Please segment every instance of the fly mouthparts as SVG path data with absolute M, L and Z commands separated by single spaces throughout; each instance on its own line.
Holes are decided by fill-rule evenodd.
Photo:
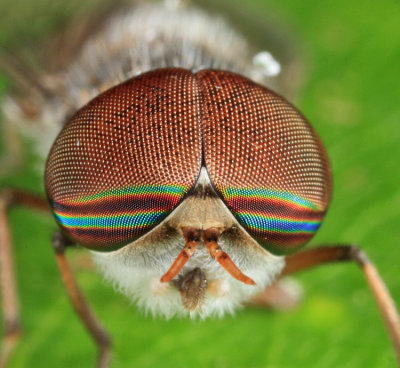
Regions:
M 211 257 L 215 259 L 232 277 L 248 285 L 255 285 L 254 280 L 244 274 L 235 264 L 226 252 L 223 251 L 218 244 L 218 240 L 221 234 L 217 228 L 210 228 L 203 231 L 203 238 L 204 244 L 208 251 Z M 196 248 L 200 241 L 200 230 L 190 227 L 184 227 L 182 230 L 185 241 L 185 245 L 167 272 L 160 279 L 161 282 L 168 282 L 178 274 L 189 259 L 195 252 Z

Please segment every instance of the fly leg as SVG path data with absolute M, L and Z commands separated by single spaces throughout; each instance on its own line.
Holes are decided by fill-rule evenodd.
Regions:
M 97 368 L 105 368 L 109 367 L 111 355 L 111 339 L 106 331 L 99 322 L 88 305 L 76 281 L 65 256 L 65 251 L 66 247 L 73 244 L 60 232 L 57 232 L 52 239 L 52 243 L 55 253 L 56 261 L 61 274 L 63 283 L 65 287 L 70 300 L 81 321 L 85 326 L 99 349 Z
M 252 307 L 265 308 L 281 311 L 285 311 L 290 310 L 296 308 L 299 304 L 302 298 L 302 289 L 300 284 L 296 280 L 286 279 L 280 279 L 273 283 L 267 287 L 262 291 L 256 294 L 247 304 Z
M 373 294 L 390 336 L 394 347 L 399 365 L 400 365 L 400 318 L 394 302 L 385 284 L 374 265 L 368 258 L 366 254 L 359 248 L 353 245 L 333 245 L 317 247 L 291 255 L 286 258 L 286 265 L 282 272 L 281 276 L 285 276 L 320 265 L 334 262 L 347 261 L 355 262 L 360 266 L 363 271 L 369 286 Z
M 8 211 L 11 206 L 18 205 L 37 210 L 49 215 L 49 209 L 47 200 L 38 196 L 21 191 L 12 189 L 4 189 L 0 194 L 0 264 L 1 268 L 0 272 L 2 299 L 2 303 L 4 326 L 4 336 L 2 344 L 0 360 L 0 368 L 5 368 L 21 335 L 21 327 L 19 307 L 19 302 L 15 274 L 11 233 L 8 221 Z M 89 308 L 73 276 L 66 259 L 64 252 L 66 246 L 71 244 L 60 232 L 53 239 L 53 245 L 56 255 L 56 260 L 60 270 L 62 278 L 72 303 L 77 313 L 99 348 L 98 368 L 105 368 L 109 367 L 111 342 L 108 335 L 98 322 Z
M 2 305 L 4 328 L 0 359 L 0 368 L 6 367 L 14 349 L 17 344 L 21 334 L 21 327 L 19 307 L 19 301 L 16 282 L 13 252 L 12 239 L 8 219 L 8 211 L 11 206 L 16 205 L 22 205 L 44 212 L 48 212 L 48 205 L 46 200 L 35 195 L 20 191 L 11 189 L 3 189 L 0 194 L 0 273 L 2 300 Z

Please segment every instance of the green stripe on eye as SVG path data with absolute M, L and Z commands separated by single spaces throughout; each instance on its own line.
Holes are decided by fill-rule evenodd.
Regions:
M 262 231 L 282 233 L 312 233 L 317 231 L 321 224 L 321 221 L 298 220 L 291 218 L 278 217 L 271 215 L 262 215 L 254 213 L 241 213 L 237 215 L 240 220 L 245 223 L 247 227 L 258 231 Z
M 133 229 L 145 226 L 150 226 L 158 222 L 160 218 L 164 215 L 165 211 L 153 211 L 143 212 L 138 211 L 137 213 L 120 214 L 116 215 L 102 216 L 90 216 L 68 215 L 57 213 L 55 215 L 59 222 L 66 228 L 79 229 L 97 229 L 101 228 L 106 229 L 114 229 L 118 230 L 127 229 Z
M 221 190 L 224 198 L 227 202 L 231 202 L 237 199 L 240 200 L 240 199 L 271 200 L 279 200 L 286 203 L 299 206 L 299 207 L 308 209 L 313 210 L 320 210 L 319 206 L 308 200 L 298 195 L 285 191 L 263 188 L 252 189 L 248 188 L 228 187 Z
M 172 196 L 181 197 L 188 187 L 181 185 L 163 185 L 141 185 L 131 186 L 123 188 L 113 189 L 96 193 L 91 195 L 83 196 L 73 200 L 75 203 L 79 203 L 92 202 L 100 201 L 104 199 L 111 199 L 116 197 L 127 196 L 157 195 L 168 195 Z

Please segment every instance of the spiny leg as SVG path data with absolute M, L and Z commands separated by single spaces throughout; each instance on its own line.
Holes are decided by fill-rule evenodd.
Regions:
M 19 300 L 17 291 L 11 234 L 8 219 L 8 209 L 13 205 L 23 205 L 41 211 L 48 212 L 48 206 L 46 200 L 38 196 L 17 190 L 9 189 L 3 189 L 0 195 L 0 265 L 1 269 L 0 274 L 1 281 L 2 307 L 4 319 L 4 335 L 0 358 L 0 367 L 2 368 L 6 366 L 17 343 L 21 334 L 21 328 L 19 306 Z
M 97 368 L 105 368 L 109 367 L 111 355 L 111 340 L 108 334 L 98 321 L 88 305 L 78 285 L 68 264 L 65 254 L 65 247 L 72 244 L 67 239 L 61 232 L 57 232 L 53 238 L 52 242 L 55 252 L 56 259 L 62 278 L 65 287 L 71 302 L 76 312 L 97 345 L 99 350 L 98 363 Z
M 323 246 L 307 250 L 287 257 L 286 260 L 286 265 L 281 275 L 284 276 L 323 264 L 340 261 L 355 261 L 363 270 L 369 286 L 374 296 L 394 346 L 398 362 L 400 366 L 400 318 L 394 302 L 389 293 L 384 282 L 381 278 L 376 268 L 363 251 L 356 246 L 350 245 L 334 245 L 330 246 Z
M 185 245 L 181 252 L 180 252 L 175 260 L 167 272 L 161 277 L 160 282 L 167 282 L 174 278 L 180 271 L 185 264 L 189 259 L 195 252 L 197 246 L 200 240 L 200 234 L 199 230 L 189 227 L 183 227 L 182 230 L 185 241 Z
M 241 272 L 240 270 L 234 263 L 226 252 L 222 251 L 218 244 L 218 240 L 220 235 L 220 231 L 216 228 L 210 228 L 205 230 L 203 236 L 204 243 L 210 254 L 229 274 L 238 280 L 246 284 L 251 285 L 255 285 L 255 281 L 250 278 Z

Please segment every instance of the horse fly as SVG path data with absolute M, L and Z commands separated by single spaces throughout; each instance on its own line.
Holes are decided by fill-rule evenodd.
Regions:
M 397 311 L 376 270 L 363 252 L 354 246 L 342 245 L 327 246 L 296 253 L 319 229 L 329 204 L 331 195 L 331 170 L 326 152 L 316 132 L 301 113 L 281 96 L 264 86 L 272 82 L 281 67 L 268 52 L 262 52 L 252 58 L 252 51 L 241 35 L 220 19 L 191 8 L 146 4 L 115 16 L 95 35 L 84 44 L 77 59 L 46 86 L 37 86 L 32 103 L 36 114 L 27 114 L 27 107 L 10 97 L 4 103 L 4 112 L 8 120 L 18 118 L 33 135 L 40 135 L 39 151 L 46 158 L 45 183 L 48 203 L 60 230 L 53 239 L 57 262 L 73 305 L 99 347 L 98 367 L 108 367 L 110 358 L 110 339 L 89 308 L 74 279 L 64 255 L 66 246 L 78 244 L 90 249 L 95 263 L 103 274 L 142 307 L 156 315 L 221 316 L 252 300 L 267 304 L 269 290 L 280 277 L 320 264 L 335 261 L 356 261 L 361 267 L 374 294 L 400 359 L 400 325 Z M 0 204 L 1 254 L 6 334 L 2 360 L 4 365 L 14 346 L 19 329 L 6 208 L 12 204 L 27 205 L 47 212 L 47 201 L 17 190 L 3 190 Z

